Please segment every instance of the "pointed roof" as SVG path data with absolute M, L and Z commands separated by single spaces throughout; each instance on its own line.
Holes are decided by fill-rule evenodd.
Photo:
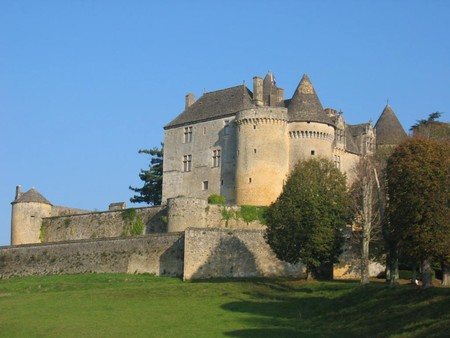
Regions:
M 323 123 L 331 125 L 335 125 L 330 117 L 325 113 L 322 105 L 308 76 L 304 74 L 293 96 L 288 105 L 289 121 L 309 121 Z
M 168 124 L 163 129 L 168 129 L 198 122 L 211 120 L 228 116 L 232 116 L 241 110 L 254 107 L 252 103 L 252 94 L 245 85 L 241 85 L 221 90 L 206 93 Z
M 361 153 L 361 149 L 360 148 L 356 142 L 355 138 L 355 131 L 358 127 L 355 128 L 355 126 L 346 124 L 345 127 L 345 134 L 346 142 L 345 146 L 347 151 L 355 154 L 359 154 Z
M 42 195 L 33 187 L 28 191 L 20 195 L 16 200 L 12 202 L 12 204 L 19 203 L 28 203 L 32 202 L 46 204 L 53 205 Z
M 387 104 L 375 125 L 376 137 L 376 141 L 377 145 L 392 145 L 397 144 L 403 141 L 407 136 L 407 135 L 398 119 L 389 104 Z

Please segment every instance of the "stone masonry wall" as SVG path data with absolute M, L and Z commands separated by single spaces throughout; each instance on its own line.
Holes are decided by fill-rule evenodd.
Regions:
M 0 278 L 6 278 L 17 276 L 56 274 L 96 273 L 147 273 L 159 276 L 182 276 L 183 268 L 184 237 L 182 233 L 174 233 L 170 234 L 158 234 L 127 238 L 120 238 L 97 240 L 88 240 L 62 243 L 40 244 L 35 244 L 7 247 L 0 247 Z
M 278 260 L 264 239 L 262 230 L 188 228 L 185 232 L 185 251 L 184 272 L 183 276 L 184 280 L 197 279 L 242 277 L 264 277 L 297 276 L 304 275 L 304 267 L 300 264 L 293 265 Z
M 247 222 L 243 219 L 237 216 L 241 207 L 237 206 L 227 206 L 208 204 L 206 200 L 186 197 L 169 198 L 167 211 L 168 225 L 168 231 L 184 231 L 187 227 L 224 228 L 253 229 L 263 229 L 266 227 L 258 221 Z
M 162 207 L 148 207 L 144 208 L 133 208 L 114 211 L 98 212 L 45 218 L 42 220 L 41 233 L 41 242 L 58 242 L 62 241 L 129 236 L 132 225 L 140 222 L 143 223 L 143 228 L 142 233 L 161 233 L 167 231 L 167 227 L 164 221 L 165 211 Z

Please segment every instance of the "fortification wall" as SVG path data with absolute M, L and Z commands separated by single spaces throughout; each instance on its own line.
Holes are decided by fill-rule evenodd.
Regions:
M 166 232 L 167 227 L 162 216 L 165 216 L 165 209 L 161 207 L 148 207 L 144 208 L 133 208 L 114 211 L 96 212 L 83 214 L 69 215 L 45 218 L 42 221 L 40 236 L 42 242 L 55 242 L 86 239 L 120 237 L 124 236 Z M 142 231 L 135 232 L 142 224 Z
M 238 206 L 230 206 L 214 205 L 208 204 L 206 200 L 184 197 L 179 197 L 168 200 L 167 216 L 168 222 L 167 229 L 169 232 L 184 231 L 187 227 L 206 228 L 228 228 L 251 229 L 264 229 L 265 226 L 258 221 L 246 222 L 243 218 L 239 217 L 239 212 L 242 208 Z
M 87 210 L 75 208 L 60 206 L 52 206 L 52 209 L 51 216 L 61 216 L 65 215 L 82 214 L 94 212 L 91 210 Z
M 17 276 L 56 274 L 96 273 L 147 273 L 159 276 L 182 276 L 183 268 L 184 237 L 182 233 L 173 233 L 171 234 L 158 234 L 128 238 L 119 238 L 99 240 L 87 240 L 76 242 L 26 245 L 9 247 L 0 247 L 0 278 L 6 278 Z
M 258 277 L 291 276 L 304 276 L 304 269 L 302 264 L 291 265 L 278 260 L 264 239 L 263 230 L 223 229 L 188 228 L 185 232 L 185 251 L 184 272 L 183 277 L 185 280 L 215 278 Z

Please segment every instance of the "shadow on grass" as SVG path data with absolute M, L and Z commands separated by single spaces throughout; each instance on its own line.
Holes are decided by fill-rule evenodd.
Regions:
M 429 337 L 447 337 L 450 329 L 450 289 L 439 288 L 422 291 L 412 286 L 403 286 L 390 288 L 383 284 L 362 286 L 357 283 L 315 283 L 284 286 L 286 282 L 266 283 L 266 288 L 259 287 L 257 292 L 248 293 L 249 299 L 224 304 L 222 308 L 229 311 L 252 314 L 251 318 L 242 319 L 250 329 L 226 332 L 226 336 L 235 337 L 344 337 L 387 337 L 393 335 L 402 335 L 406 337 L 424 336 Z

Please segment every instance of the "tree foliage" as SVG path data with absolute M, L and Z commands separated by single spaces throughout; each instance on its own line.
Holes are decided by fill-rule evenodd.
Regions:
M 161 148 L 156 147 L 150 150 L 139 150 L 139 154 L 143 153 L 151 156 L 150 164 L 148 170 L 141 169 L 139 177 L 145 184 L 140 188 L 136 188 L 129 186 L 129 189 L 139 194 L 133 196 L 130 200 L 133 203 L 145 203 L 153 205 L 160 205 L 162 200 L 163 165 L 163 145 L 161 142 Z
M 432 140 L 415 138 L 407 141 L 397 147 L 389 158 L 387 164 L 386 172 L 388 184 L 388 193 L 389 199 L 387 213 L 389 224 L 389 235 L 398 241 L 400 251 L 403 255 L 428 265 L 430 260 L 440 261 L 447 260 L 450 264 L 450 225 L 449 202 L 450 170 L 450 145 L 445 142 L 437 142 Z
M 437 119 L 441 118 L 442 114 L 441 112 L 433 112 L 435 113 L 430 113 L 428 119 L 423 119 L 415 121 L 417 122 L 409 129 L 413 132 L 413 136 L 427 138 L 437 140 L 445 140 L 450 141 L 450 124 L 445 122 L 440 121 Z
M 348 212 L 348 198 L 346 188 L 346 178 L 330 161 L 323 159 L 316 160 L 312 159 L 298 164 L 289 177 L 280 196 L 267 210 L 266 215 L 267 229 L 265 235 L 266 240 L 279 259 L 292 263 L 303 262 L 306 266 L 309 274 L 315 275 L 322 264 L 331 264 L 337 262 L 343 242 L 343 229 L 346 224 Z

